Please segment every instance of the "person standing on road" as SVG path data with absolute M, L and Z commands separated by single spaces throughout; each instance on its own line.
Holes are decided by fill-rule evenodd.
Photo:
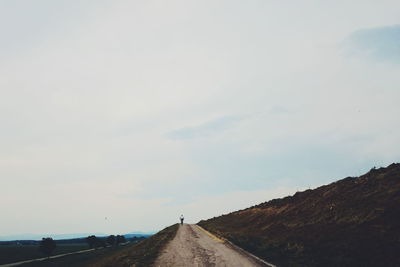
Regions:
M 180 218 L 181 225 L 183 225 L 184 217 L 185 216 L 181 215 Z

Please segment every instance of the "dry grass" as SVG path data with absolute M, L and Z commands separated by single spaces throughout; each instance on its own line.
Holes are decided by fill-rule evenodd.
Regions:
M 237 212 L 200 222 L 199 225 L 216 234 L 226 238 L 262 258 L 281 266 L 400 266 L 400 258 L 398 254 L 400 247 L 400 164 L 393 164 L 386 168 L 374 169 L 361 177 L 355 178 L 350 177 L 316 189 L 299 192 L 292 196 L 274 200 Z
M 151 266 L 154 262 L 161 251 L 169 241 L 173 239 L 175 236 L 178 228 L 178 224 L 176 224 L 171 226 L 164 229 L 151 237 L 125 249 L 123 249 L 97 259 L 89 264 L 85 265 L 88 267 L 132 267 Z

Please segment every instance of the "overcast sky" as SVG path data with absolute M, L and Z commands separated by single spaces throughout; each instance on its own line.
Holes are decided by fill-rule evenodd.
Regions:
M 88 232 L 117 233 L 157 230 L 176 222 L 182 212 L 190 223 L 198 221 L 350 176 L 357 176 L 373 168 L 400 161 L 400 32 L 399 1 L 382 0 L 328 1 L 317 0 L 291 1 L 255 0 L 247 1 L 187 1 L 142 1 L 2 0 L 0 6 L 0 235 L 27 233 L 65 233 Z

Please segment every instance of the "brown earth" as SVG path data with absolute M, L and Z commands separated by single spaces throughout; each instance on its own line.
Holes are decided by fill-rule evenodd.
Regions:
M 327 266 L 400 266 L 400 164 L 392 164 L 386 168 L 374 169 L 364 175 L 357 178 L 349 177 L 313 190 L 299 192 L 292 196 L 274 200 L 246 209 L 204 221 L 198 224 L 213 233 L 224 238 L 264 259 L 280 266 Z

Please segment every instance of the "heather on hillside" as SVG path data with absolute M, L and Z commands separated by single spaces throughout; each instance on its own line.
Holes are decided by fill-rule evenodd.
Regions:
M 259 256 L 280 266 L 400 266 L 400 164 L 393 164 L 385 168 L 374 169 L 359 177 L 349 177 L 315 189 L 297 193 L 292 196 L 274 200 L 246 209 L 204 221 L 200 221 L 199 225 L 216 234 L 225 238 Z
M 152 266 L 159 254 L 169 241 L 174 238 L 178 229 L 179 224 L 174 224 L 164 229 L 151 237 L 131 246 L 119 251 L 105 255 L 94 260 L 83 266 L 90 267 L 103 267 L 126 266 L 132 266 L 139 267 Z

